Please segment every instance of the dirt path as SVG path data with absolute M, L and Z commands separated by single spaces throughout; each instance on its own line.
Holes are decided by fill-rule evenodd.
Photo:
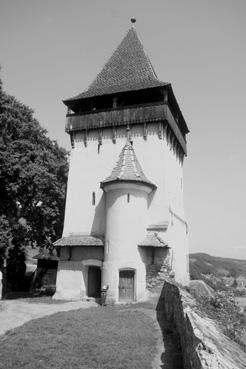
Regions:
M 32 303 L 21 300 L 4 300 L 0 302 L 0 335 L 4 334 L 7 331 L 16 328 L 33 319 L 41 318 L 41 317 L 53 314 L 57 312 L 73 310 L 98 306 L 95 302 L 90 301 L 86 302 L 80 301 L 47 304 L 48 303 Z

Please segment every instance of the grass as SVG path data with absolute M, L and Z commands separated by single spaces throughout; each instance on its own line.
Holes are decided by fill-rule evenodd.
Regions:
M 11 369 L 18 368 L 27 369 L 79 369 L 149 369 L 155 353 L 156 334 L 153 322 L 149 317 L 140 311 L 125 309 L 121 307 L 100 307 L 59 313 L 27 323 L 21 327 L 11 331 L 0 339 L 0 369 Z

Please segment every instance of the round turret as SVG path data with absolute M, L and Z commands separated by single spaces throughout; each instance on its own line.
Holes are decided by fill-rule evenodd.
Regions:
M 142 261 L 138 248 L 139 241 L 146 232 L 147 220 L 148 195 L 157 187 L 146 178 L 138 161 L 132 146 L 128 140 L 124 147 L 117 163 L 111 174 L 105 181 L 101 182 L 101 188 L 106 192 L 106 221 L 103 274 L 103 284 L 109 285 L 108 297 L 114 301 L 119 301 L 138 300 L 145 297 L 145 280 L 146 276 L 145 267 Z

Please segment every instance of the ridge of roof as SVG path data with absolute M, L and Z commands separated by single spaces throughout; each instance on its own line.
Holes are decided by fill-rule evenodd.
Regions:
M 152 65 L 147 55 L 134 27 L 131 27 L 119 45 L 105 64 L 94 80 L 89 86 L 87 90 L 72 98 L 64 101 L 74 100 L 107 94 L 127 91 L 132 90 L 137 90 L 143 88 L 150 88 L 162 86 L 169 83 L 159 81 Z
M 137 158 L 134 150 L 132 145 L 128 139 L 121 152 L 118 159 L 117 163 L 109 177 L 108 177 L 103 181 L 101 183 L 101 188 L 103 188 L 106 184 L 117 181 L 127 181 L 141 183 L 151 186 L 153 189 L 156 188 L 155 184 L 148 180 L 144 173 L 140 164 Z

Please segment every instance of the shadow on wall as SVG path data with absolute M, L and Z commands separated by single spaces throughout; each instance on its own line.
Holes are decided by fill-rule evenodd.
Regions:
M 148 196 L 147 206 L 148 208 L 149 209 L 152 203 L 154 196 L 156 193 L 157 189 L 154 189 Z
M 179 334 L 175 326 L 173 319 L 169 319 L 167 322 L 166 315 L 164 310 L 163 293 L 162 289 L 156 308 L 156 314 L 157 320 L 161 330 L 162 334 L 164 349 L 161 358 L 162 365 L 161 366 L 162 369 L 184 369 L 183 362 L 183 358 L 182 351 Z
M 91 235 L 100 236 L 104 235 L 105 229 L 105 194 L 103 193 L 98 204 L 95 208 L 95 213 L 91 229 Z

